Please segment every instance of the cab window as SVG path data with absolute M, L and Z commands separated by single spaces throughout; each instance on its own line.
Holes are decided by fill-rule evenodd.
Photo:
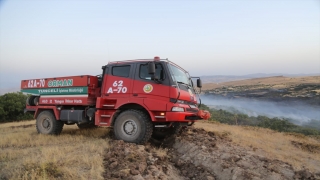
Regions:
M 139 73 L 139 77 L 142 78 L 140 79 L 151 80 L 151 76 L 148 72 L 148 64 L 141 64 L 140 66 Z M 161 64 L 155 64 L 156 72 L 155 71 L 155 76 L 160 80 L 164 80 L 164 70 Z
M 130 69 L 130 65 L 125 65 L 127 66 L 116 66 L 112 67 L 112 75 L 116 76 L 125 77 L 129 77 Z

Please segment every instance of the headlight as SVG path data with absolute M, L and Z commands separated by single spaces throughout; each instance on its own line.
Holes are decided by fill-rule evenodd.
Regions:
M 174 107 L 173 106 L 172 111 L 179 112 L 184 112 L 184 108 L 180 107 Z
M 177 103 L 184 104 L 186 102 L 182 100 L 177 100 Z
M 189 105 L 190 108 L 197 108 L 197 106 L 193 105 Z

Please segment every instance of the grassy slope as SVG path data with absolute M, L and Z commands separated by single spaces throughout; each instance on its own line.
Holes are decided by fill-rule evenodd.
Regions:
M 25 122 L 20 122 L 0 124 L 0 179 L 6 179 L 6 177 L 12 179 L 52 179 L 56 178 L 69 179 L 103 179 L 102 175 L 104 171 L 103 160 L 105 148 L 108 148 L 108 141 L 104 138 L 107 136 L 108 130 L 104 128 L 99 128 L 95 130 L 80 130 L 75 126 L 65 126 L 61 136 L 49 136 L 36 134 L 35 121 L 27 121 Z
M 199 122 L 194 125 L 198 128 L 203 128 L 208 131 L 216 132 L 222 134 L 228 134 L 231 138 L 233 142 L 240 146 L 253 148 L 256 152 L 260 153 L 265 156 L 272 159 L 277 159 L 288 163 L 292 165 L 297 170 L 301 169 L 303 166 L 313 171 L 320 171 L 320 139 L 317 139 L 299 134 L 294 134 L 282 133 L 267 129 L 255 127 L 243 126 L 234 126 L 223 124 L 217 123 Z
M 104 165 L 104 156 L 105 150 L 109 148 L 108 131 L 106 128 L 99 128 L 92 130 L 80 130 L 75 126 L 66 126 L 60 136 L 52 136 L 40 135 L 36 133 L 35 125 L 35 121 L 27 121 L 25 122 L 20 122 L 0 124 L 0 179 L 79 179 L 103 179 Z M 312 171 L 320 171 L 320 140 L 315 139 L 299 135 L 290 135 L 273 131 L 268 129 L 247 127 L 233 126 L 223 124 L 215 123 L 198 122 L 195 126 L 209 131 L 213 131 L 222 135 L 227 134 L 235 144 L 249 148 L 253 148 L 256 152 L 273 159 L 278 159 L 289 163 L 293 165 L 295 169 L 299 169 L 304 166 Z M 166 153 L 165 149 L 156 150 L 157 153 Z M 302 146 L 296 146 L 292 142 L 300 143 Z

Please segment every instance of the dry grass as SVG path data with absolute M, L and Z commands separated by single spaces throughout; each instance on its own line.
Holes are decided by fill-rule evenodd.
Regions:
M 234 126 L 223 124 L 217 123 L 201 122 L 195 123 L 195 127 L 202 128 L 208 131 L 212 131 L 216 133 L 224 133 L 229 132 L 228 138 L 229 136 L 235 144 L 245 147 L 250 147 L 258 153 L 272 159 L 277 159 L 288 163 L 292 165 L 297 170 L 302 169 L 300 168 L 305 167 L 313 171 L 320 171 L 320 151 L 316 148 L 320 148 L 320 140 L 302 135 L 283 133 L 276 132 L 272 130 L 262 128 L 254 127 Z
M 35 121 L 0 124 L 0 179 L 103 179 L 104 168 L 103 164 L 105 149 L 110 147 L 107 138 L 109 131 L 105 128 L 99 128 L 91 130 L 80 130 L 75 126 L 65 126 L 61 135 L 57 136 L 40 135 L 36 133 L 35 125 Z M 198 122 L 194 125 L 206 130 L 215 132 L 215 134 L 231 138 L 234 143 L 247 148 L 250 147 L 259 153 L 273 159 L 278 159 L 293 165 L 295 169 L 300 170 L 303 166 L 313 171 L 320 171 L 320 154 L 319 150 L 320 144 L 320 140 L 293 133 L 289 134 L 281 133 L 266 129 L 260 128 L 237 126 L 233 126 L 217 123 Z M 167 149 L 156 148 L 152 148 L 151 153 L 162 159 L 167 159 Z
M 168 149 L 165 149 L 153 147 L 151 150 L 151 153 L 155 155 L 153 156 L 160 158 L 162 160 L 167 158 L 168 156 Z
M 297 77 L 291 77 L 278 76 L 274 77 L 258 78 L 244 80 L 232 81 L 220 83 L 219 84 L 215 83 L 210 83 L 204 84 L 202 89 L 205 90 L 209 90 L 217 88 L 220 88 L 224 86 L 236 86 L 255 85 L 271 85 L 273 89 L 274 88 L 285 88 L 291 85 L 306 84 L 319 84 L 320 82 L 320 76 Z
M 108 135 L 108 130 L 104 128 L 99 128 L 91 130 L 79 130 L 76 125 L 70 126 L 64 126 L 64 129 L 61 135 L 57 136 L 43 135 L 37 134 L 35 126 L 35 120 L 31 121 L 0 124 L 0 179 L 103 179 L 104 166 L 103 165 L 104 152 L 109 143 L 104 137 Z

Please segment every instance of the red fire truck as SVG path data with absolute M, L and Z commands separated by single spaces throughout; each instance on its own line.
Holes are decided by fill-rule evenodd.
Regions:
M 176 64 L 166 59 L 162 59 L 156 57 L 153 59 L 146 59 L 119 61 L 111 62 L 102 67 L 102 74 L 97 76 L 85 75 L 62 77 L 22 80 L 21 83 L 21 91 L 32 95 L 27 100 L 25 112 L 29 112 L 33 113 L 36 120 L 36 126 L 38 133 L 47 134 L 60 134 L 64 125 L 68 125 L 77 124 L 79 128 L 87 128 L 99 126 L 109 126 L 113 127 L 115 138 L 130 142 L 142 144 L 149 140 L 152 135 L 167 133 L 169 129 L 175 131 L 183 126 L 188 126 L 198 120 L 207 120 L 210 116 L 208 111 L 199 110 L 197 100 L 201 100 L 197 90 L 203 86 L 199 77 L 195 77 L 198 89 L 196 88 L 188 72 Z

